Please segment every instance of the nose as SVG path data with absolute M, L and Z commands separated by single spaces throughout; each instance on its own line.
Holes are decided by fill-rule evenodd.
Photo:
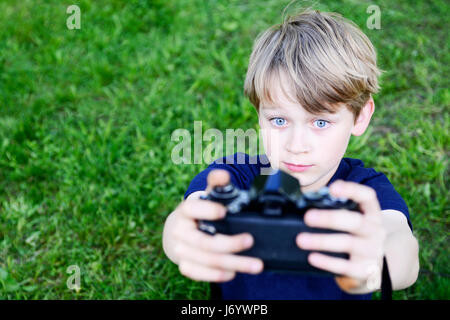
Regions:
M 308 130 L 306 128 L 302 128 L 297 126 L 291 131 L 286 143 L 285 148 L 287 151 L 293 154 L 307 153 L 311 151 L 311 143 L 310 138 L 308 134 Z

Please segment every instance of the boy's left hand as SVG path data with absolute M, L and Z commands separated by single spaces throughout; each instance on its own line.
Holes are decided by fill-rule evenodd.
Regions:
M 370 187 L 356 183 L 339 180 L 330 185 L 329 191 L 332 196 L 351 199 L 359 204 L 362 214 L 347 210 L 328 210 L 310 209 L 305 215 L 305 222 L 308 226 L 349 232 L 346 234 L 323 234 L 301 233 L 296 238 L 297 245 L 302 249 L 317 251 L 346 252 L 350 256 L 349 260 L 338 258 L 315 252 L 308 255 L 308 262 L 313 266 L 342 276 L 336 276 L 336 281 L 340 288 L 349 293 L 366 293 L 380 289 L 382 267 L 384 251 L 384 244 L 387 234 L 382 222 L 382 215 L 380 207 L 375 191 Z

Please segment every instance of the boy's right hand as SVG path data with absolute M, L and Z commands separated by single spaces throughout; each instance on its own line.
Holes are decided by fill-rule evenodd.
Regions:
M 209 235 L 197 229 L 197 220 L 214 220 L 224 218 L 227 209 L 221 204 L 210 201 L 189 197 L 181 203 L 173 213 L 173 221 L 166 231 L 173 248 L 174 260 L 178 262 L 180 272 L 187 277 L 197 281 L 224 282 L 234 279 L 236 272 L 256 274 L 263 270 L 263 263 L 261 259 L 250 257 L 241 256 L 233 254 L 249 248 L 253 245 L 253 239 L 249 232 L 231 236 L 222 234 Z M 226 170 L 212 170 L 208 176 L 208 185 L 206 192 L 210 191 L 214 186 L 225 185 L 230 181 L 229 174 Z

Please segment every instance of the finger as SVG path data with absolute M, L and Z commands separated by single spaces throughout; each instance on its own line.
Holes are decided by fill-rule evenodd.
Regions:
M 175 249 L 176 254 L 180 256 L 182 260 L 186 260 L 214 269 L 221 269 L 235 272 L 236 271 L 244 273 L 256 274 L 261 272 L 263 269 L 263 263 L 260 259 L 230 254 L 221 254 L 199 250 L 199 249 L 182 244 L 179 244 Z
M 379 214 L 380 208 L 376 193 L 374 189 L 370 187 L 353 182 L 338 180 L 331 184 L 329 189 L 332 196 L 338 197 L 342 197 L 350 199 L 358 203 L 363 213 L 371 215 L 374 214 Z
M 214 186 L 223 186 L 227 185 L 230 181 L 230 175 L 228 171 L 221 169 L 215 169 L 210 172 L 209 173 L 207 177 L 207 187 L 206 191 L 209 193 Z
M 296 238 L 296 242 L 298 246 L 302 249 L 307 250 L 312 250 L 334 252 L 342 252 L 354 254 L 360 254 L 364 252 L 363 247 L 361 244 L 362 240 L 348 234 L 322 234 L 304 233 L 300 233 Z
M 179 210 L 183 216 L 192 219 L 196 219 L 215 220 L 224 218 L 226 211 L 226 207 L 219 203 L 197 199 L 192 199 L 183 202 L 180 206 Z
M 349 232 L 355 234 L 361 234 L 363 230 L 361 230 L 364 218 L 361 214 L 347 210 L 316 210 L 312 209 L 307 211 L 304 217 L 306 224 L 311 227 L 325 228 L 335 230 Z
M 313 266 L 319 269 L 325 270 L 333 273 L 337 275 L 345 276 L 358 279 L 365 279 L 366 273 L 366 268 L 360 263 L 353 261 L 335 257 L 319 253 L 312 253 L 308 255 L 308 262 Z
M 175 227 L 174 234 L 177 239 L 191 246 L 199 248 L 202 250 L 219 253 L 236 253 L 252 247 L 254 242 L 253 238 L 250 233 L 246 233 L 235 235 L 228 235 L 220 234 L 210 235 L 194 228 L 187 228 L 180 223 L 179 229 Z
M 218 282 L 224 282 L 232 280 L 235 276 L 234 272 L 219 269 L 215 269 L 211 268 L 198 264 L 188 261 L 183 261 L 179 263 L 179 269 L 180 273 L 187 277 L 197 281 Z

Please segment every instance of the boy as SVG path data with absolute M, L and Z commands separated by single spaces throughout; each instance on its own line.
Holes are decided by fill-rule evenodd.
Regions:
M 163 247 L 168 257 L 179 266 L 180 272 L 191 279 L 218 283 L 222 299 L 370 299 L 372 292 L 380 288 L 383 257 L 387 259 L 393 290 L 399 290 L 412 285 L 417 279 L 419 267 L 417 241 L 413 235 L 407 206 L 385 175 L 370 168 L 364 168 L 363 162 L 357 159 L 343 158 L 351 135 L 360 136 L 365 132 L 374 111 L 374 102 L 371 95 L 379 90 L 377 79 L 380 72 L 376 65 L 376 53 L 370 41 L 356 25 L 337 14 L 307 10 L 265 31 L 255 42 L 246 77 L 244 92 L 257 110 L 266 154 L 272 168 L 280 168 L 299 179 L 302 191 L 314 191 L 329 185 L 332 196 L 349 198 L 359 203 L 363 215 L 345 210 L 308 210 L 304 221 L 310 226 L 345 231 L 349 234 L 299 234 L 295 240 L 299 248 L 318 251 L 348 252 L 350 257 L 349 261 L 312 252 L 308 257 L 310 265 L 341 275 L 334 277 L 272 273 L 263 270 L 263 262 L 257 258 L 240 256 L 233 254 L 253 246 L 253 239 L 249 233 L 231 236 L 218 234 L 211 236 L 197 230 L 196 219 L 221 219 L 227 210 L 221 205 L 197 198 L 216 185 L 223 185 L 230 181 L 239 188 L 247 190 L 264 165 L 260 156 L 256 164 L 245 154 L 245 164 L 230 164 L 234 156 L 213 163 L 193 179 L 185 195 L 185 199 L 166 220 L 163 237 Z M 234 160 L 241 155 L 235 153 Z

